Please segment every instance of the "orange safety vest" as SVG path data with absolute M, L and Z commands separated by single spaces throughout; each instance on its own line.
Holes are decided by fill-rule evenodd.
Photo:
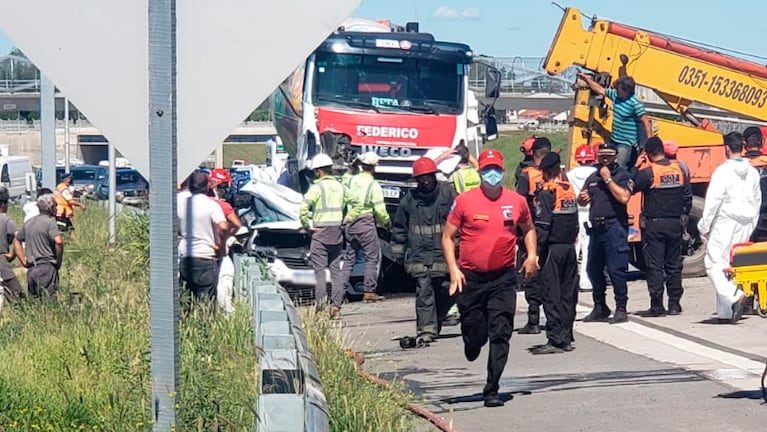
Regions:
M 56 213 L 56 217 L 62 217 L 69 218 L 74 215 L 74 209 L 70 202 L 65 198 L 64 193 L 68 188 L 66 184 L 61 183 L 56 186 L 56 190 L 54 193 L 54 198 L 57 204 Z
M 555 200 L 553 214 L 576 214 L 578 210 L 578 206 L 574 189 L 570 183 L 564 180 L 549 181 L 542 185 L 542 190 L 554 192 Z
M 684 173 L 677 161 L 669 161 L 669 165 L 662 165 L 650 162 L 653 174 L 652 189 L 659 189 L 682 188 L 684 181 Z
M 543 172 L 538 167 L 532 166 L 528 166 L 521 171 L 526 174 L 528 178 L 528 195 L 533 196 L 544 185 L 543 176 Z
M 767 167 L 767 156 L 763 155 L 759 156 L 748 160 L 753 167 L 757 168 L 762 167 Z

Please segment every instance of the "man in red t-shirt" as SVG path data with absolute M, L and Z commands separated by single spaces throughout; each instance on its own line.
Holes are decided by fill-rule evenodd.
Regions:
M 508 358 L 509 344 L 513 329 L 513 321 L 516 304 L 515 246 L 517 241 L 517 228 L 522 233 L 527 256 L 521 269 L 526 278 L 532 277 L 539 269 L 534 225 L 526 199 L 517 193 L 502 186 L 504 172 L 503 155 L 497 150 L 489 149 L 481 153 L 478 162 L 482 182 L 480 187 L 464 193 L 458 196 L 448 217 L 442 239 L 444 253 L 450 273 L 450 294 L 461 293 L 458 299 L 465 355 L 468 361 L 474 361 L 479 355 L 482 346 L 489 340 L 489 352 L 487 368 L 487 383 L 483 389 L 484 405 L 488 407 L 502 406 L 505 402 L 498 397 L 499 382 Z M 460 263 L 456 261 L 455 252 L 456 248 L 455 237 L 460 231 Z

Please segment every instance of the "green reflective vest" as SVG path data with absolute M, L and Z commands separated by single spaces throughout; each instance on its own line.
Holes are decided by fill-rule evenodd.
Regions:
M 300 221 L 304 228 L 309 228 L 309 213 L 312 212 L 312 225 L 316 228 L 332 226 L 339 226 L 343 223 L 344 208 L 347 203 L 347 197 L 346 188 L 337 180 L 331 176 L 324 176 L 314 181 L 314 182 L 305 195 L 299 211 Z
M 369 214 L 373 214 L 380 225 L 387 226 L 391 220 L 385 206 L 383 193 L 381 187 L 371 174 L 366 172 L 362 172 L 351 177 L 348 188 L 349 200 L 349 207 L 346 218 L 347 222 L 352 222 L 361 216 Z
M 457 170 L 453 174 L 453 182 L 457 193 L 462 193 L 473 189 L 480 186 L 481 180 L 479 173 L 473 166 L 467 166 Z

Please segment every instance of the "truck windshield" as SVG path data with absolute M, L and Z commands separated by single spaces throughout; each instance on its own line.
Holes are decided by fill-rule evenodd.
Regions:
M 337 104 L 361 108 L 372 107 L 383 112 L 403 110 L 429 114 L 457 114 L 462 111 L 465 64 L 416 58 L 388 57 L 368 55 L 320 52 L 315 55 L 314 78 L 312 93 L 312 100 L 317 105 Z

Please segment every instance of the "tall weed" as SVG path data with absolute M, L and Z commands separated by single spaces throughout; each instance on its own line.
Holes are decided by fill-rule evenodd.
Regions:
M 65 238 L 65 258 L 60 272 L 61 286 L 57 301 L 23 300 L 12 306 L 6 305 L 0 318 L 0 431 L 52 430 L 127 431 L 151 430 L 148 274 L 148 217 L 141 215 L 121 215 L 117 221 L 117 244 L 108 245 L 106 209 L 90 204 L 88 210 L 75 216 L 76 240 Z M 240 307 L 230 316 L 200 312 L 200 307 L 193 307 L 182 314 L 180 329 L 180 349 L 181 353 L 179 403 L 177 412 L 178 430 L 251 430 L 255 422 L 254 406 L 256 398 L 256 362 L 252 344 L 252 328 L 247 307 Z M 22 220 L 20 210 L 13 208 L 9 213 L 17 222 Z

